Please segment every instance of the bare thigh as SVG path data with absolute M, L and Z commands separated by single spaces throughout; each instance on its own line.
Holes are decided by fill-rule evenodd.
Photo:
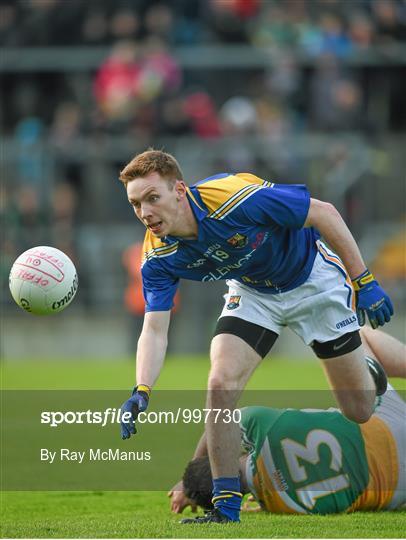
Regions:
M 362 346 L 351 352 L 339 357 L 326 359 L 322 360 L 322 364 L 334 394 L 343 413 L 350 419 L 356 422 L 361 423 L 366 422 L 369 418 L 373 411 L 376 393 L 376 387 L 368 368 L 365 359 L 365 352 Z

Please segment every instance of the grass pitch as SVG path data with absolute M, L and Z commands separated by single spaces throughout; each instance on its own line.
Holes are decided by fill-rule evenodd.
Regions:
M 322 516 L 280 516 L 265 514 L 243 514 L 241 524 L 217 524 L 201 526 L 178 524 L 180 517 L 169 513 L 167 495 L 162 492 L 101 492 L 97 493 L 81 492 L 12 492 L 5 495 L 2 528 L 3 536 L 15 538 L 86 538 L 90 537 L 103 538 L 264 538 L 281 537 L 296 538 L 300 537 L 337 538 L 400 538 L 406 527 L 406 512 L 378 513 L 357 513 L 350 515 Z
M 196 526 L 178 524 L 180 516 L 170 513 L 168 500 L 165 492 L 1 492 L 1 536 L 9 538 L 267 538 L 275 537 L 340 538 L 402 538 L 406 529 L 406 511 L 327 516 L 279 516 L 262 513 L 256 514 L 242 514 L 242 524 Z M 134 379 L 134 364 L 130 360 L 98 361 L 71 361 L 67 359 L 54 361 L 24 360 L 3 363 L 1 373 L 2 388 L 11 389 L 111 389 L 128 388 Z M 322 370 L 316 361 L 299 362 L 280 359 L 263 362 L 250 382 L 249 389 L 312 389 L 319 390 L 327 388 Z M 203 358 L 172 358 L 167 360 L 157 388 L 164 389 L 205 389 L 209 362 Z M 404 381 L 395 381 L 395 386 L 405 389 Z

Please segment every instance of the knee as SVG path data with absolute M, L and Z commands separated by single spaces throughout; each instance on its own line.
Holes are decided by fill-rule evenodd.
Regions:
M 342 406 L 342 411 L 345 416 L 350 420 L 356 423 L 361 424 L 367 422 L 370 418 L 373 412 L 373 408 L 374 402 L 370 403 L 366 400 L 363 401 L 359 400 L 354 401 L 347 401 L 347 403 Z
M 375 336 L 376 334 L 376 330 L 374 330 L 370 327 L 366 325 L 364 325 L 359 331 L 361 339 L 364 344 L 368 344 L 371 337 L 372 339 L 375 331 Z
M 225 389 L 226 383 L 226 378 L 223 373 L 215 372 L 210 372 L 208 380 L 208 389 L 211 390 L 221 390 Z
M 231 391 L 238 390 L 241 386 L 240 379 L 236 374 L 232 373 L 228 373 L 224 371 L 220 371 L 216 370 L 209 374 L 208 383 L 208 389 L 213 391 L 220 390 L 224 391 L 226 390 Z
M 240 387 L 240 382 L 244 376 L 244 371 L 238 362 L 230 362 L 230 351 L 225 348 L 217 346 L 216 349 L 211 351 L 211 367 L 208 378 L 208 390 L 234 390 Z

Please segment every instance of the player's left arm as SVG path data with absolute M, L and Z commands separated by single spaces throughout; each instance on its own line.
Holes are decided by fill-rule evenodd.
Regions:
M 361 327 L 365 322 L 365 313 L 367 314 L 372 327 L 382 326 L 389 321 L 394 312 L 391 300 L 366 267 L 356 242 L 340 214 L 332 204 L 311 198 L 307 217 L 304 226 L 317 228 L 333 250 L 337 253 L 343 262 L 351 278 L 357 297 L 357 314 Z

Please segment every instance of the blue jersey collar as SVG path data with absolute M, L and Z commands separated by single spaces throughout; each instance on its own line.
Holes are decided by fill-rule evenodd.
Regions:
M 165 242 L 170 243 L 175 241 L 192 242 L 201 242 L 204 238 L 204 233 L 203 228 L 200 224 L 203 219 L 209 214 L 207 209 L 200 199 L 200 197 L 195 189 L 188 187 L 187 186 L 186 191 L 187 197 L 192 211 L 197 222 L 198 230 L 198 238 L 195 240 L 186 240 L 183 238 L 169 235 L 162 239 Z

